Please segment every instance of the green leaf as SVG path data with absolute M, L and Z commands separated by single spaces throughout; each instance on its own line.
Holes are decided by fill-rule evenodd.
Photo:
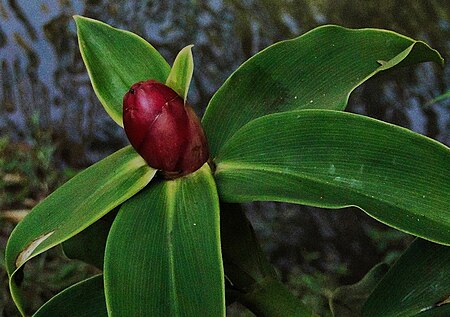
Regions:
M 172 68 L 168 77 L 165 84 L 174 90 L 186 101 L 187 96 L 193 72 L 194 64 L 192 53 L 192 49 L 193 45 L 188 45 L 179 52 L 175 60 Z
M 201 169 L 184 177 L 169 181 L 153 182 L 136 196 L 123 204 L 113 224 L 107 241 L 105 261 L 105 291 L 108 310 L 111 317 L 118 316 L 225 316 L 224 277 L 221 256 L 219 230 L 219 204 L 215 184 L 207 163 Z
M 129 145 L 81 172 L 59 188 L 34 208 L 28 216 L 16 226 L 9 239 L 6 250 L 6 263 L 13 297 L 21 310 L 20 296 L 14 276 L 17 271 L 26 261 L 75 235 L 96 221 L 108 212 L 132 196 L 149 183 L 156 171 L 148 166 L 144 161 Z
M 316 316 L 302 301 L 291 293 L 278 279 L 277 273 L 264 254 L 256 238 L 254 231 L 241 206 L 237 204 L 220 203 L 220 217 L 222 252 L 226 279 L 227 305 L 237 300 L 258 316 Z
M 122 101 L 125 94 L 134 83 L 150 79 L 154 79 L 164 83 L 170 71 L 169 65 L 154 47 L 137 35 L 130 32 L 114 28 L 102 22 L 79 16 L 75 16 L 80 50 L 95 92 L 107 112 L 116 123 L 123 127 L 122 116 Z
M 362 308 L 363 305 L 371 293 L 390 267 L 384 263 L 380 263 L 372 268 L 364 277 L 364 278 L 357 283 L 352 285 L 346 285 L 338 288 L 334 291 L 330 300 L 330 307 L 334 317 L 360 317 Z
M 448 91 L 439 96 L 436 97 L 427 103 L 425 106 L 430 106 L 434 104 L 450 98 L 450 90 L 448 90 Z
M 79 233 L 62 243 L 63 252 L 68 258 L 81 260 L 103 270 L 105 247 L 107 238 L 110 228 L 117 213 L 118 207 L 116 208 Z
M 450 316 L 450 305 L 446 304 L 444 305 L 433 307 L 433 308 L 422 312 L 416 315 L 413 316 L 416 317 L 446 317 Z
M 256 316 L 267 317 L 282 317 L 286 316 L 293 317 L 319 317 L 319 316 L 306 307 L 300 300 L 289 291 L 287 287 L 277 280 L 269 277 L 264 279 L 264 280 L 253 287 L 247 293 L 242 295 L 239 299 L 240 302 L 251 310 Z
M 95 316 L 97 317 L 108 316 L 107 313 L 103 285 L 103 275 L 98 275 L 82 281 L 64 290 L 52 298 L 39 309 L 32 317 L 38 317 L 90 317 Z
M 221 203 L 220 210 L 220 217 L 222 253 L 225 271 L 228 281 L 232 283 L 233 289 L 244 292 L 251 288 L 254 284 L 261 282 L 266 278 L 271 278 L 276 279 L 277 275 L 273 267 L 266 258 L 258 242 L 252 226 L 250 222 L 246 217 L 243 208 L 238 204 L 233 204 Z
M 215 162 L 217 167 L 215 173 L 219 194 L 225 202 L 244 202 L 258 200 L 281 201 L 330 208 L 340 208 L 348 206 L 357 206 L 376 219 L 395 228 L 439 243 L 450 244 L 450 150 L 445 145 L 405 129 L 360 115 L 330 110 L 302 110 L 269 115 L 255 120 L 246 125 L 227 142 L 220 152 Z
M 371 29 L 352 30 L 337 26 L 328 26 L 319 27 L 295 39 L 277 43 L 257 54 L 240 66 L 215 94 L 211 100 L 202 122 L 210 144 L 210 149 L 213 157 L 217 155 L 222 146 L 246 123 L 256 118 L 273 113 L 304 109 L 324 109 L 343 110 L 346 106 L 349 95 L 355 88 L 378 72 L 399 65 L 407 65 L 427 61 L 443 62 L 439 53 L 422 42 L 414 40 L 390 31 Z
M 445 246 L 439 245 L 422 240 L 416 239 L 389 271 L 369 297 L 363 308 L 362 316 L 372 317 L 383 316 L 412 316 L 418 314 L 421 316 L 449 316 L 444 314 L 444 312 L 449 312 L 450 304 L 450 248 Z

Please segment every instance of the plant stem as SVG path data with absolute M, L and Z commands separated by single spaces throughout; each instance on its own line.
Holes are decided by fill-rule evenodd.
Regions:
M 247 307 L 258 316 L 267 317 L 290 317 L 317 316 L 297 298 L 279 281 L 275 270 L 265 256 L 258 242 L 254 231 L 241 206 L 237 204 L 225 203 L 221 202 L 221 229 L 222 251 L 224 262 L 225 273 L 230 284 L 227 289 L 227 304 L 237 300 Z
M 240 302 L 248 308 L 259 317 L 283 317 L 287 316 L 296 317 L 309 317 L 318 316 L 310 310 L 296 297 L 278 280 L 272 278 L 268 278 L 256 284 L 253 290 L 240 296 L 238 300 Z

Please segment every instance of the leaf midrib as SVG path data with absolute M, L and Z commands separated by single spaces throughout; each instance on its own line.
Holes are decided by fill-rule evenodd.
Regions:
M 312 177 L 302 172 L 291 172 L 285 169 L 263 166 L 256 164 L 249 164 L 234 162 L 218 162 L 216 171 L 215 172 L 215 177 L 221 173 L 224 172 L 230 167 L 234 170 L 259 171 L 269 172 L 296 177 L 337 189 L 342 189 L 342 188 L 330 182 Z M 370 195 L 360 191 L 355 188 L 348 187 L 346 190 L 368 199 L 376 201 L 384 205 L 388 208 L 407 211 L 414 215 L 419 215 L 415 212 L 411 212 L 410 210 L 406 210 L 403 206 L 396 205 L 384 199 L 376 198 L 376 196 Z M 336 204 L 332 207 L 328 206 L 327 208 L 337 209 L 342 208 L 355 206 L 367 213 L 372 217 L 385 224 L 387 224 L 387 222 L 372 214 L 367 212 L 365 208 L 355 203 L 349 203 L 347 204 Z M 289 199 L 287 200 L 283 200 L 284 202 L 301 203 L 302 199 Z M 389 223 L 388 225 L 399 230 L 417 235 L 417 233 L 410 232 Z M 317 203 L 316 207 L 321 207 L 321 205 Z M 273 199 L 274 197 L 267 196 Z
M 171 299 L 171 304 L 170 311 L 171 315 L 175 316 L 179 316 L 179 307 L 177 291 L 176 282 L 176 276 L 174 258 L 174 250 L 172 233 L 174 225 L 174 220 L 176 208 L 176 201 L 175 197 L 177 184 L 176 181 L 166 181 L 165 187 L 166 191 L 167 217 L 167 226 L 166 237 L 167 241 L 168 253 L 169 270 L 170 274 L 169 282 L 170 286 L 169 292 Z
M 142 173 L 141 170 L 145 165 L 136 163 L 140 160 L 140 157 L 132 157 L 128 162 L 110 174 L 113 176 L 105 184 L 96 190 L 91 192 L 86 201 L 90 201 L 93 203 L 99 200 L 103 194 L 112 188 L 117 179 L 123 178 L 126 174 L 130 175 L 137 173 Z M 29 260 L 53 247 L 61 242 L 61 238 L 58 234 L 61 230 L 61 228 L 64 229 L 64 225 L 59 225 L 49 230 L 49 231 L 53 231 L 52 237 L 44 240 L 39 245 L 35 247 L 34 251 L 22 262 L 20 266 L 16 266 L 11 275 L 12 276 Z M 121 197 L 123 198 L 116 204 L 109 204 L 106 209 L 111 209 L 115 207 L 112 205 L 117 205 L 129 198 L 130 194 Z M 85 229 L 84 227 L 80 227 L 74 231 L 72 236 L 75 235 Z M 74 209 L 74 214 L 77 214 L 81 208 L 85 207 L 83 204 Z M 104 215 L 103 213 L 96 216 L 92 223 L 100 218 Z M 16 258 L 26 249 L 28 245 L 17 253 Z M 153 171 L 150 168 L 143 176 L 146 174 L 151 175 Z M 136 165 L 132 173 L 130 173 L 129 167 Z
M 141 173 L 140 169 L 144 166 L 140 166 L 131 173 L 128 167 L 130 163 L 133 163 L 133 159 L 125 165 L 111 173 L 112 177 L 102 186 L 91 192 L 87 197 L 85 201 L 89 201 L 91 205 L 95 205 L 97 202 L 102 200 L 104 194 L 108 192 L 115 187 L 114 184 L 118 183 L 116 180 L 124 178 L 124 175 L 140 174 Z M 55 245 L 60 242 L 54 242 L 49 244 L 49 246 L 42 248 L 46 250 L 41 250 L 41 246 L 46 244 L 46 240 L 36 248 L 32 255 L 32 256 L 36 256 L 35 251 L 37 254 L 41 253 Z M 105 209 L 111 209 L 118 205 L 129 198 L 130 194 L 124 196 L 113 204 L 110 203 Z M 74 214 L 79 213 L 81 209 L 86 208 L 83 204 L 74 209 Z M 55 234 L 63 228 L 64 229 L 64 225 L 58 225 L 54 230 Z M 105 214 L 98 214 L 97 216 L 90 219 L 94 219 L 92 223 L 96 221 L 101 218 Z M 74 233 L 75 235 L 86 228 L 79 227 Z

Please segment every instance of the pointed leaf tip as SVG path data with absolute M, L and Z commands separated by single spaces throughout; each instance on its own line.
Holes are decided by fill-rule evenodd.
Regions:
M 178 53 L 166 82 L 166 85 L 170 87 L 174 90 L 186 101 L 187 96 L 189 88 L 193 73 L 194 65 L 192 50 L 193 45 L 192 44 L 185 47 Z
M 443 62 L 438 52 L 423 42 L 414 40 L 391 31 L 376 29 L 349 29 L 332 25 L 325 25 L 310 31 L 295 39 L 279 42 L 261 51 L 240 66 L 217 91 L 211 99 L 202 121 L 210 146 L 212 157 L 216 156 L 227 141 L 247 123 L 257 118 L 273 113 L 305 109 L 320 109 L 341 110 L 345 109 L 350 93 L 361 84 L 377 73 L 389 68 L 410 65 L 426 61 Z
M 132 85 L 138 82 L 152 79 L 162 82 L 166 80 L 170 70 L 168 63 L 152 45 L 139 36 L 131 32 L 115 28 L 105 23 L 93 19 L 80 16 L 73 16 L 76 22 L 80 52 L 87 69 L 94 91 L 107 112 L 116 123 L 123 127 L 122 116 L 122 101 L 124 95 Z

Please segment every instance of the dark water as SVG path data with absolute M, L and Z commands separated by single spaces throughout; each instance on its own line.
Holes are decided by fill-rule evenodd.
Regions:
M 78 51 L 75 26 L 71 15 L 79 14 L 98 19 L 120 28 L 125 28 L 141 35 L 154 45 L 170 63 L 181 48 L 188 44 L 194 43 L 195 72 L 189 99 L 199 113 L 203 112 L 211 96 L 234 69 L 253 54 L 276 41 L 295 37 L 317 26 L 330 23 L 351 27 L 375 27 L 391 29 L 416 39 L 424 40 L 439 51 L 448 60 L 450 56 L 450 1 L 404 1 L 396 0 L 358 1 L 343 0 L 337 1 L 250 0 L 244 1 L 227 0 L 131 1 L 98 1 L 52 0 L 42 1 L 0 0 L 0 132 L 18 141 L 33 139 L 30 126 L 34 125 L 50 134 L 58 149 L 58 158 L 73 166 L 84 166 L 121 147 L 125 142 L 122 131 L 106 115 L 91 88 L 87 74 Z M 310 264 L 326 272 L 340 271 L 339 264 L 354 272 L 350 279 L 355 279 L 381 258 L 379 249 L 368 236 L 375 224 L 363 214 L 350 209 L 341 212 L 329 211 L 278 204 L 256 204 L 249 206 L 249 213 L 272 259 L 284 273 L 288 274 L 292 268 L 312 269 Z M 351 97 L 349 110 L 401 125 L 445 143 L 450 144 L 449 125 L 450 121 L 449 100 L 423 107 L 432 99 L 450 89 L 450 67 L 448 63 L 444 68 L 428 63 L 391 73 L 378 75 L 358 89 Z

